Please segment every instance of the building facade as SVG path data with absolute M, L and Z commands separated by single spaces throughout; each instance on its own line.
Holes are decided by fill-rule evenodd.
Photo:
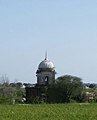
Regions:
M 29 103 L 33 102 L 36 97 L 39 96 L 37 97 L 42 97 L 43 99 L 43 95 L 46 99 L 46 91 L 49 85 L 53 84 L 54 82 L 55 84 L 55 73 L 56 75 L 55 67 L 53 63 L 54 62 L 52 62 L 47 58 L 47 54 L 45 54 L 45 59 L 41 62 L 40 63 L 38 66 L 38 68 L 36 72 L 37 82 L 33 87 L 29 86 L 31 87 L 27 87 L 25 88 L 26 92 L 26 102 Z
M 38 69 L 36 73 L 37 79 L 37 84 L 40 85 L 49 85 L 54 83 L 55 81 L 55 75 L 56 71 L 55 73 L 55 67 L 53 63 L 49 60 L 48 59 L 46 55 L 45 58 L 40 64 L 39 63 Z

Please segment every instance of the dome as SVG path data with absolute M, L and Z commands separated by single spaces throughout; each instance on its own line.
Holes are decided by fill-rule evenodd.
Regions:
M 44 60 L 39 64 L 38 69 L 54 69 L 55 68 L 54 65 L 50 60 L 46 59 Z

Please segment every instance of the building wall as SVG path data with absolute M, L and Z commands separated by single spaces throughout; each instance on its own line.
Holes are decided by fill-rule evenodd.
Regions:
M 46 85 L 44 84 L 48 83 L 46 84 L 50 84 L 54 83 L 55 79 L 55 73 L 53 72 L 40 72 L 42 73 L 38 73 L 37 76 L 37 84 L 41 85 L 42 84 Z

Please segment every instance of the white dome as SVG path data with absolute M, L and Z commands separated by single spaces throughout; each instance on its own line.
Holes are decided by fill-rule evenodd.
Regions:
M 48 68 L 53 69 L 55 68 L 54 65 L 50 60 L 46 59 L 44 60 L 39 64 L 38 69 L 44 69 Z

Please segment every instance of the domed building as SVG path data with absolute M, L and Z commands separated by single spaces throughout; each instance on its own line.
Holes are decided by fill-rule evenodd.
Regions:
M 40 97 L 42 97 L 45 101 L 46 97 L 46 88 L 50 86 L 49 85 L 53 84 L 55 81 L 55 76 L 56 72 L 55 71 L 55 67 L 53 63 L 53 61 L 52 63 L 49 59 L 48 61 L 47 54 L 46 52 L 45 59 L 41 62 L 40 63 L 38 66 L 38 68 L 36 72 L 37 80 L 37 84 L 34 84 L 34 86 L 29 86 L 25 88 L 26 92 L 26 102 L 28 103 L 32 103 L 33 100 L 34 102 L 34 100 L 37 96 Z
M 37 79 L 37 84 L 40 85 L 49 85 L 55 82 L 55 75 L 56 71 L 55 73 L 55 67 L 53 63 L 49 60 L 48 61 L 47 55 L 46 53 L 45 58 L 40 64 L 39 63 L 38 69 L 36 73 Z

